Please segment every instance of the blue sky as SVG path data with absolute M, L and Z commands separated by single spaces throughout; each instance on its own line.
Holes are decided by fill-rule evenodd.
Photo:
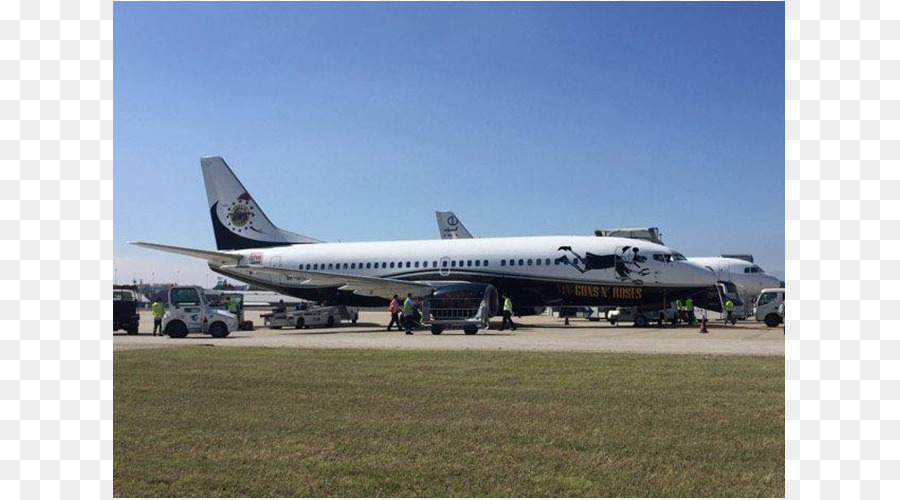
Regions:
M 430 239 L 438 237 L 433 210 L 450 209 L 479 237 L 592 233 L 597 227 L 659 226 L 668 245 L 691 257 L 751 252 L 764 269 L 784 273 L 784 5 L 780 3 L 488 3 L 114 3 L 115 260 L 119 281 L 149 278 L 205 282 L 205 264 L 125 245 L 131 239 L 203 248 L 215 246 L 199 164 L 200 156 L 222 155 L 278 226 L 329 241 Z

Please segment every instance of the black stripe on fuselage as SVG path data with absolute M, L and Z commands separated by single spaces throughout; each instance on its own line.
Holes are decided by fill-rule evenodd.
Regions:
M 434 270 L 422 270 L 379 277 L 415 281 L 464 281 L 491 284 L 501 293 L 507 292 L 518 308 L 553 306 L 638 306 L 648 308 L 660 308 L 677 299 L 693 298 L 696 306 L 714 310 L 721 309 L 716 303 L 714 288 L 697 286 L 676 287 L 654 284 L 639 285 L 618 283 L 592 283 L 494 273 L 454 270 L 449 276 L 442 276 Z M 357 295 L 351 291 L 339 290 L 335 287 L 307 287 L 285 286 L 229 272 L 210 265 L 211 269 L 223 275 L 289 296 L 334 305 L 345 305 L 365 307 L 386 306 L 389 301 L 383 298 Z
M 632 286 L 678 288 L 668 285 L 653 283 L 642 283 L 638 284 L 627 281 L 603 282 L 587 279 L 571 278 L 529 274 L 518 274 L 506 272 L 499 273 L 490 271 L 483 271 L 475 269 L 455 269 L 447 275 L 441 275 L 433 269 L 414 270 L 377 276 L 382 278 L 416 280 L 423 280 L 422 276 L 433 276 L 437 274 L 442 280 L 451 281 L 464 281 L 466 277 L 481 277 L 535 280 L 545 282 L 572 283 L 591 285 L 620 286 Z

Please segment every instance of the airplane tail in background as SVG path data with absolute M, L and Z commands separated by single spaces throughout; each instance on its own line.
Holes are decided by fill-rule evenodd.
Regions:
M 319 243 L 319 240 L 280 229 L 272 223 L 221 157 L 203 157 L 201 164 L 217 246 L 217 250 L 236 250 L 290 245 L 294 244 Z
M 442 239 L 471 239 L 473 237 L 452 211 L 437 211 L 435 212 L 440 233 Z

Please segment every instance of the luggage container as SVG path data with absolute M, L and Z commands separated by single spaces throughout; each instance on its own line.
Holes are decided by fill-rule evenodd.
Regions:
M 430 325 L 431 333 L 437 335 L 448 329 L 462 329 L 466 335 L 473 335 L 481 331 L 488 330 L 490 326 L 490 318 L 496 314 L 499 308 L 499 297 L 496 288 L 489 284 L 460 283 L 460 284 L 443 287 L 432 296 L 423 300 L 422 319 L 423 324 Z

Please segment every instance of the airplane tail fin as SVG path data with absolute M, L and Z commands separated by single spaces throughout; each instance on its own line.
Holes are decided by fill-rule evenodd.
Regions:
M 442 239 L 469 239 L 473 237 L 452 211 L 437 211 L 435 212 L 440 233 Z
M 205 157 L 200 159 L 215 236 L 218 250 L 236 250 L 321 242 L 312 238 L 280 229 L 273 224 L 221 157 Z

